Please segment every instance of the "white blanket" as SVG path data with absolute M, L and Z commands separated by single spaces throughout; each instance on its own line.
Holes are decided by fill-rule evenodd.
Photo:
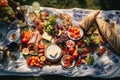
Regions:
M 50 74 L 57 74 L 70 77 L 85 76 L 100 77 L 105 78 L 120 77 L 120 57 L 118 57 L 111 49 L 111 55 L 108 56 L 106 53 L 106 51 L 101 57 L 97 57 L 97 56 L 98 55 L 94 54 L 95 63 L 91 66 L 86 64 L 79 66 L 81 67 L 76 67 L 72 70 L 64 70 L 61 65 L 57 66 L 44 66 L 43 69 L 35 68 L 29 68 L 26 63 L 26 61 L 22 54 L 20 54 L 20 56 L 18 60 L 13 62 L 9 62 L 9 64 L 2 67 L 1 67 L 0 71 L 0 75 L 11 75 L 32 76 L 30 75 L 35 76 Z M 76 24 L 88 15 L 94 10 L 82 9 L 78 8 L 68 9 L 58 9 L 52 8 L 43 7 L 39 8 L 42 10 L 46 9 L 50 12 L 55 14 L 62 13 L 66 13 L 71 15 L 73 19 L 76 23 Z M 115 10 L 112 10 L 108 11 L 101 11 L 98 17 L 102 17 L 114 20 L 115 22 L 116 20 L 119 26 L 120 20 L 120 11 Z M 28 12 L 33 8 L 30 6 L 25 6 L 28 7 Z M 26 20 L 29 24 L 31 22 L 26 18 Z M 110 45 L 105 45 L 108 46 Z

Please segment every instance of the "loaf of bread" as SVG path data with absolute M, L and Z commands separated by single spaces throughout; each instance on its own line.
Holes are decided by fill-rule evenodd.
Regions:
M 109 22 L 104 19 L 96 19 L 96 21 L 98 25 L 98 27 L 101 33 L 110 45 L 114 50 L 114 51 L 120 55 L 120 34 L 118 34 L 118 28 L 117 23 L 112 21 L 112 23 Z
M 79 27 L 80 25 L 85 31 L 89 29 L 89 28 L 93 23 L 94 21 L 95 23 L 96 18 L 100 11 L 101 10 L 96 10 L 98 11 L 95 11 L 91 13 L 79 23 Z

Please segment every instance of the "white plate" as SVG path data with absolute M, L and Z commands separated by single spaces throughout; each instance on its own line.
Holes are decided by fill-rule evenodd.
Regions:
M 80 27 L 78 27 L 80 31 L 80 37 L 76 39 L 71 37 L 70 35 L 69 28 L 68 31 L 68 37 L 73 40 L 78 40 L 82 38 L 84 34 L 83 29 Z
M 20 37 L 20 33 L 18 32 L 16 31 L 18 30 L 12 30 L 8 32 L 7 36 L 7 40 L 10 42 L 17 42 Z M 15 39 L 13 41 L 11 38 L 12 34 L 15 34 Z
M 69 56 L 71 55 L 66 55 L 62 57 L 61 61 L 61 65 L 62 65 L 64 69 L 73 69 L 75 65 L 75 60 L 73 60 L 72 65 L 69 67 L 65 68 L 64 65 L 63 59 L 67 56 Z M 72 57 L 73 56 L 71 56 L 71 57 Z
M 58 46 L 54 44 L 53 44 L 49 46 L 48 47 L 46 50 L 45 54 L 46 58 L 48 58 L 50 60 L 54 61 L 58 60 L 61 56 L 61 48 Z M 49 55 L 53 52 L 56 52 L 57 54 L 54 58 Z

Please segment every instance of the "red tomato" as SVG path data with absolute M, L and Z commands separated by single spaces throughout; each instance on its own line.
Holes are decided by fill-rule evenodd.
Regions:
M 78 39 L 78 36 L 76 35 L 75 34 L 74 39 Z
M 75 52 L 71 55 L 75 58 L 77 58 L 79 56 L 77 52 Z
M 75 36 L 74 33 L 70 32 L 70 37 L 74 38 L 73 37 Z
M 77 35 L 80 34 L 80 31 L 77 31 L 80 29 L 78 29 L 75 31 L 73 32 Z
M 23 38 L 22 41 L 22 43 L 27 44 L 28 40 L 29 39 Z
M 29 66 L 32 60 L 32 58 L 30 57 L 28 58 L 27 59 L 27 63 Z
M 78 34 L 73 37 L 76 39 L 80 38 L 80 34 Z
M 72 53 L 76 50 L 72 47 L 71 47 L 68 49 L 69 53 Z
M 76 66 L 80 66 L 81 64 L 81 60 L 79 58 L 76 62 Z

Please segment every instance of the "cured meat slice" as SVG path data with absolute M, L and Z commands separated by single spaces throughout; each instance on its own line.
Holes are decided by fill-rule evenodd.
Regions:
M 34 31 L 31 38 L 28 42 L 28 44 L 33 43 L 37 44 L 41 39 L 42 38 L 40 34 L 39 35 L 39 31 L 35 30 L 37 31 Z

